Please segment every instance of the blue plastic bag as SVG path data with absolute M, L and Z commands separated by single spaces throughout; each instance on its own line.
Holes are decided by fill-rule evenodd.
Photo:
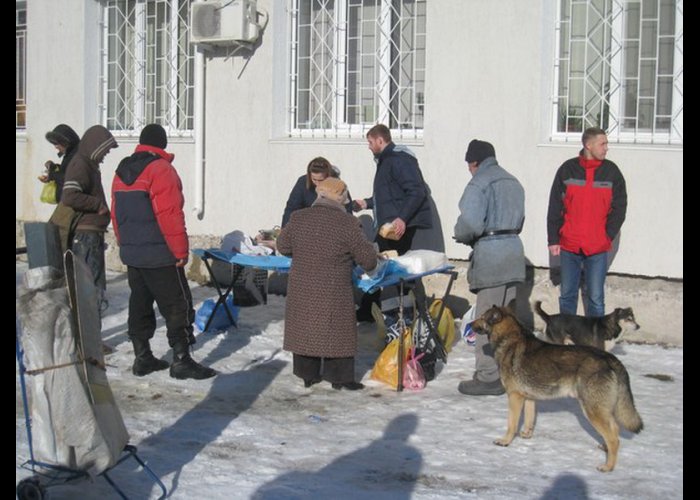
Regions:
M 368 273 L 368 278 L 361 279 L 364 272 L 361 267 L 355 266 L 353 273 L 353 282 L 355 286 L 364 292 L 370 293 L 381 287 L 377 286 L 384 280 L 390 277 L 399 278 L 410 275 L 405 266 L 394 260 L 390 259 L 380 259 L 376 268 L 370 273 Z
M 232 324 L 227 315 L 223 305 L 219 305 L 209 326 L 206 332 L 213 332 L 227 330 Z M 195 324 L 202 333 L 207 322 L 213 311 L 216 301 L 208 298 L 196 312 L 195 317 Z M 233 304 L 233 297 L 229 294 L 226 300 L 225 304 L 234 320 L 237 321 L 239 315 L 240 307 Z

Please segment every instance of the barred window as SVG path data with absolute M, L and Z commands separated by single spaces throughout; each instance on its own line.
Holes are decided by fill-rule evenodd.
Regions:
M 191 0 L 105 0 L 104 5 L 103 34 L 102 97 L 102 120 L 106 127 L 113 131 L 134 132 L 149 123 L 159 122 L 171 135 L 190 133 L 193 128 L 194 105 L 194 49 L 189 43 L 188 24 Z
M 290 12 L 290 33 L 289 128 L 291 137 L 339 137 L 360 136 L 375 123 L 384 123 L 402 138 L 421 137 L 424 113 L 426 27 L 426 0 L 292 0 Z
M 26 128 L 26 47 L 27 19 L 26 2 L 16 2 L 16 129 L 22 130 Z
M 556 30 L 558 44 L 555 63 L 555 95 L 553 101 L 554 136 L 566 137 L 568 133 L 579 141 L 582 130 L 591 126 L 597 126 L 607 130 L 610 141 L 625 142 L 683 144 L 683 0 L 559 0 Z

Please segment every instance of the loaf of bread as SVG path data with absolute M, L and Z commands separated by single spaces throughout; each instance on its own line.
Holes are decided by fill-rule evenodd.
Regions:
M 379 253 L 379 254 L 382 258 L 389 259 L 398 257 L 398 252 L 395 250 L 386 250 Z
M 391 223 L 385 223 L 380 227 L 379 231 L 379 235 L 385 239 L 396 240 L 401 239 L 397 235 L 394 225 Z

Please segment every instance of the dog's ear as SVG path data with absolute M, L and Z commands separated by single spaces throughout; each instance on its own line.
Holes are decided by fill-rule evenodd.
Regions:
M 499 323 L 503 318 L 503 313 L 498 306 L 494 305 L 485 313 L 484 318 L 487 324 L 492 325 Z
M 505 306 L 508 311 L 514 315 L 515 315 L 516 311 L 516 299 L 514 298 Z

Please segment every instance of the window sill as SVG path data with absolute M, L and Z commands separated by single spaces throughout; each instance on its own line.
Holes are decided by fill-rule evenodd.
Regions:
M 359 137 L 275 137 L 268 140 L 268 144 L 315 144 L 352 145 L 357 145 L 359 144 L 366 145 L 367 141 L 366 137 L 361 136 Z M 393 137 L 393 143 L 411 146 L 416 146 L 420 147 L 424 146 L 424 142 L 423 138 L 408 138 L 404 139 L 399 137 Z

